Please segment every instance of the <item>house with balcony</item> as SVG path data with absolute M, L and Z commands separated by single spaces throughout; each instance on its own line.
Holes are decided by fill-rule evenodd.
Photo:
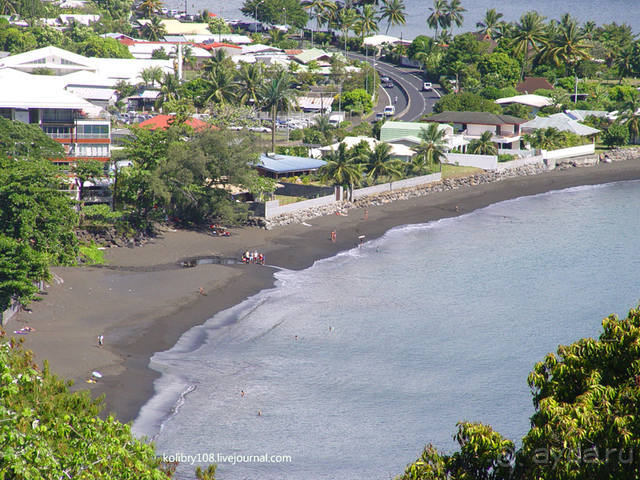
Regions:
M 64 147 L 65 157 L 50 160 L 56 163 L 68 163 L 90 159 L 108 163 L 110 159 L 110 122 L 109 115 L 106 111 L 64 88 L 64 84 L 59 78 L 45 75 L 33 75 L 11 69 L 2 69 L 0 73 L 0 116 L 8 119 L 38 126 L 50 137 L 58 142 Z
M 463 135 L 465 140 L 470 141 L 480 138 L 483 133 L 488 131 L 492 133 L 492 140 L 499 149 L 520 149 L 521 132 L 520 125 L 526 122 L 526 120 L 508 115 L 501 115 L 485 112 L 459 112 L 445 111 L 427 118 L 428 122 L 432 122 L 452 125 L 455 132 Z

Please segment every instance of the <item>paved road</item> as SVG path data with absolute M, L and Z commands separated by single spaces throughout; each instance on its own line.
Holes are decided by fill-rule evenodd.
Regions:
M 399 67 L 398 66 L 377 60 L 375 63 L 375 68 L 378 72 L 380 76 L 386 76 L 392 79 L 395 85 L 394 88 L 385 89 L 388 94 L 387 96 L 380 92 L 378 105 L 375 111 L 382 111 L 386 105 L 392 104 L 397 95 L 398 101 L 396 105 L 396 114 L 395 119 L 406 121 L 415 121 L 424 115 L 433 111 L 433 106 L 440 97 L 440 94 L 435 90 L 427 92 L 422 92 L 422 87 L 423 81 L 415 69 Z M 365 55 L 349 52 L 348 57 L 363 61 L 368 60 L 370 64 L 374 65 L 374 60 L 370 55 L 367 60 Z M 407 99 L 398 86 L 399 84 L 407 94 Z

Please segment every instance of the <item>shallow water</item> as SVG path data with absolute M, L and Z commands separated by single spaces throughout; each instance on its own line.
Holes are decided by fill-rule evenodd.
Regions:
M 155 437 L 159 453 L 200 455 L 201 464 L 211 460 L 208 455 L 290 455 L 292 463 L 224 463 L 217 457 L 221 479 L 316 479 L 391 478 L 416 458 L 427 441 L 448 452 L 455 447 L 452 437 L 457 420 L 483 421 L 517 442 L 527 430 L 532 408 L 526 377 L 536 361 L 562 344 L 599 333 L 601 318 L 615 311 L 623 315 L 640 300 L 640 259 L 636 245 L 640 234 L 640 181 L 571 189 L 503 202 L 460 217 L 395 229 L 380 239 L 297 272 L 279 272 L 277 287 L 254 297 L 186 333 L 172 350 L 154 355 L 151 366 L 164 374 L 156 383 L 157 394 L 142 410 L 133 430 Z M 191 478 L 192 466 L 182 465 L 179 478 Z

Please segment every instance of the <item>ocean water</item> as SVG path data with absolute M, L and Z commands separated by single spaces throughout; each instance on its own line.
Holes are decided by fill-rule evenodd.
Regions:
M 504 15 L 505 21 L 517 21 L 524 12 L 534 9 L 549 19 L 559 19 L 564 13 L 569 13 L 581 22 L 594 21 L 599 25 L 613 22 L 629 24 L 636 33 L 640 33 L 640 15 L 630 15 L 631 12 L 637 9 L 637 0 L 566 0 L 560 3 L 555 0 L 514 0 L 498 3 L 492 0 L 462 0 L 462 6 L 468 10 L 464 14 L 464 23 L 462 27 L 454 29 L 455 33 L 475 30 L 477 22 L 481 20 L 488 9 L 493 8 Z M 405 0 L 406 10 L 406 25 L 390 28 L 389 34 L 411 39 L 420 34 L 434 35 L 426 26 L 426 19 L 433 2 L 429 0 Z M 229 0 L 225 1 L 213 0 L 185 0 L 165 0 L 167 8 L 176 8 L 184 10 L 186 4 L 187 12 L 192 13 L 206 9 L 229 20 L 244 18 L 240 10 L 245 0 Z M 379 26 L 381 34 L 386 32 L 387 24 L 383 22 Z M 308 25 L 315 27 L 315 20 Z
M 622 316 L 640 300 L 640 181 L 577 188 L 507 201 L 452 219 L 395 228 L 381 238 L 297 272 L 279 271 L 277 286 L 255 296 L 186 333 L 173 349 L 153 355 L 151 366 L 162 373 L 156 384 L 157 395 L 142 409 L 133 431 L 155 438 L 159 453 L 193 455 L 198 465 L 217 460 L 219 477 L 225 480 L 349 479 L 388 479 L 402 472 L 429 441 L 443 451 L 453 451 L 456 422 L 463 420 L 485 422 L 516 442 L 527 432 L 533 408 L 526 379 L 534 364 L 562 344 L 599 334 L 601 319 L 614 311 Z M 230 456 L 290 455 L 292 462 L 224 462 Z M 182 464 L 178 478 L 192 478 L 193 466 Z

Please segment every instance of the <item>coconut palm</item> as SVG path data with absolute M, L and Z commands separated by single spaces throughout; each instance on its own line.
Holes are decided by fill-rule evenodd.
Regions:
M 419 157 L 423 159 L 422 168 L 429 167 L 436 163 L 440 164 L 440 170 L 441 168 L 441 162 L 445 155 L 445 130 L 440 128 L 438 124 L 434 123 L 430 123 L 427 128 L 422 128 L 420 133 L 421 143 L 414 149 Z
M 618 74 L 619 80 L 619 84 L 621 84 L 624 77 L 628 76 L 633 74 L 635 69 L 635 63 L 637 60 L 637 56 L 634 51 L 633 47 L 629 47 L 624 50 L 616 57 L 615 64 Z
M 619 120 L 622 124 L 626 125 L 629 131 L 629 135 L 630 143 L 637 144 L 640 139 L 640 100 L 638 95 L 634 95 L 623 107 L 623 112 L 624 112 Z
M 544 18 L 534 11 L 529 11 L 522 15 L 519 22 L 515 26 L 511 42 L 511 46 L 516 54 L 525 57 L 522 65 L 521 78 L 524 74 L 524 70 L 529 56 L 529 51 L 532 49 L 539 53 L 542 46 L 546 43 L 547 39 L 544 22 Z
M 288 72 L 279 69 L 268 81 L 260 87 L 260 98 L 262 105 L 270 110 L 272 122 L 272 151 L 275 152 L 275 136 L 277 115 L 278 111 L 287 109 L 293 106 L 296 91 L 291 88 L 292 82 Z
M 157 99 L 155 104 L 158 109 L 166 102 L 180 99 L 179 98 L 179 89 L 180 83 L 178 77 L 176 73 L 164 73 L 162 80 L 160 82 L 160 92 Z
M 391 145 L 382 142 L 377 144 L 367 159 L 368 177 L 374 180 L 378 180 L 380 178 L 385 178 L 390 181 L 393 178 L 397 178 L 402 176 L 403 170 L 402 162 L 397 160 L 393 160 L 391 154 Z
M 154 14 L 158 12 L 162 9 L 164 3 L 160 0 L 143 0 L 138 7 L 138 10 L 142 12 L 147 18 L 153 18 Z
M 158 18 L 154 16 L 149 23 L 146 24 L 142 29 L 142 34 L 145 39 L 152 41 L 158 41 L 166 35 L 166 31 L 165 27 Z
M 345 52 L 347 49 L 348 33 L 353 27 L 357 20 L 357 13 L 354 9 L 350 8 L 346 8 L 338 11 L 338 22 L 339 28 L 342 32 L 344 41 L 344 46 Z
M 156 83 L 160 84 L 163 78 L 163 70 L 159 67 L 147 67 L 141 71 L 140 77 L 141 77 L 146 87 L 148 85 L 155 86 Z
M 235 82 L 233 70 L 224 65 L 220 65 L 215 67 L 203 77 L 205 79 L 207 91 L 206 92 L 205 101 L 223 104 L 233 102 L 236 98 L 237 85 Z
M 225 50 L 221 49 L 217 49 L 204 63 L 203 68 L 206 74 L 210 74 L 214 70 L 219 67 L 223 66 L 229 68 L 234 68 L 234 64 L 233 62 Z
M 562 18 L 561 22 L 557 24 L 557 30 L 549 42 L 543 45 L 541 52 L 541 59 L 557 66 L 565 65 L 565 73 L 569 74 L 568 69 L 575 70 L 576 64 L 581 60 L 586 60 L 590 58 L 590 50 L 591 46 L 575 20 L 567 14 Z
M 405 12 L 406 7 L 403 0 L 383 0 L 383 5 L 381 9 L 381 13 L 380 20 L 385 19 L 387 20 L 387 26 L 386 33 L 388 33 L 389 29 L 392 25 L 403 25 L 406 23 Z
M 320 24 L 321 14 L 323 11 L 328 0 L 310 0 L 302 6 L 310 11 L 310 19 L 315 17 L 316 21 L 316 31 L 320 29 Z M 311 42 L 313 46 L 314 40 L 314 31 L 312 28 L 311 33 Z
M 274 28 L 269 31 L 268 36 L 268 43 L 271 45 L 276 46 L 282 42 L 287 39 L 286 33 L 280 29 Z
M 445 17 L 447 26 L 450 27 L 454 24 L 458 27 L 462 27 L 464 17 L 463 13 L 467 11 L 461 4 L 461 0 L 451 0 L 449 4 L 446 5 L 445 12 Z
M 470 142 L 468 146 L 468 152 L 472 154 L 481 155 L 497 155 L 497 149 L 492 139 L 493 135 L 491 131 L 486 131 L 481 134 L 480 139 L 475 139 Z
M 427 19 L 427 25 L 431 28 L 435 30 L 435 36 L 439 35 L 438 34 L 438 28 L 441 27 L 446 28 L 446 14 L 447 4 L 446 0 L 434 0 L 433 6 L 428 9 L 432 12 Z
M 263 67 L 261 62 L 250 64 L 243 62 L 237 72 L 237 80 L 239 88 L 239 101 L 243 104 L 251 103 L 256 106 L 259 102 L 259 91 L 264 79 Z
M 529 143 L 532 147 L 540 149 L 551 150 L 559 148 L 563 143 L 565 138 L 562 132 L 552 126 L 544 129 L 537 129 L 532 133 L 524 136 L 524 140 Z
M 354 186 L 359 185 L 362 179 L 363 174 L 362 169 L 363 165 L 359 163 L 353 156 L 348 153 L 345 144 L 341 142 L 336 151 L 331 152 L 325 159 L 327 163 L 321 168 L 320 172 L 323 182 L 332 183 L 332 184 L 342 186 L 349 189 L 349 199 L 353 200 L 353 192 Z
M 498 31 L 498 27 L 504 22 L 500 21 L 504 14 L 498 12 L 493 8 L 487 10 L 484 17 L 482 21 L 476 23 L 476 27 L 480 29 L 479 32 L 487 38 L 495 39 L 497 35 Z
M 373 5 L 368 4 L 364 6 L 355 26 L 360 34 L 362 42 L 365 37 L 370 35 L 370 34 L 378 32 L 378 19 L 376 11 Z

